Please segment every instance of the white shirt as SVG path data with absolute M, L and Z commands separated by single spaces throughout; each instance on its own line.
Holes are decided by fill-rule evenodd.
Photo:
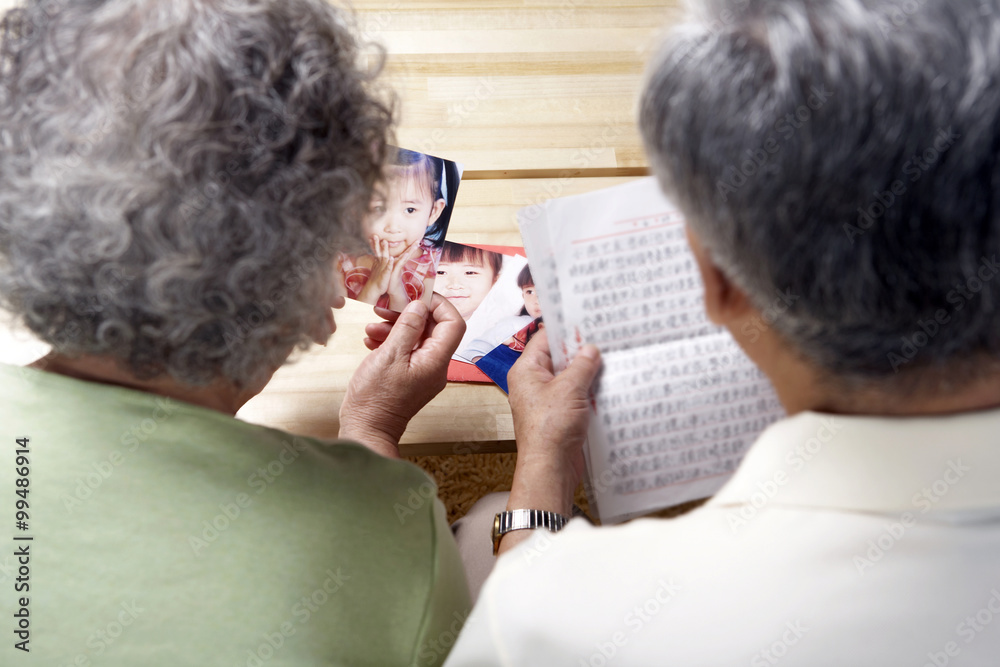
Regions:
M 578 518 L 556 536 L 542 531 L 501 557 L 445 666 L 477 665 L 602 667 L 606 665 L 807 667 L 973 666 L 1000 665 L 1000 410 L 949 417 L 893 419 L 800 414 L 771 426 L 756 442 L 733 478 L 706 506 L 673 520 L 644 519 L 616 527 L 594 528 Z

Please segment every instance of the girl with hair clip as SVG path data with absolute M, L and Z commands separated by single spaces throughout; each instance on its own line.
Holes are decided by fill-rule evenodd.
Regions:
M 518 315 L 501 320 L 475 340 L 467 347 L 460 351 L 458 355 L 476 362 L 500 345 L 505 345 L 518 354 L 522 351 L 528 339 L 537 331 L 541 324 L 541 311 L 530 267 L 526 264 L 518 275 L 517 285 L 521 289 L 524 305 Z
M 354 299 L 399 312 L 411 301 L 421 299 L 429 304 L 436 270 L 447 226 L 447 216 L 442 215 L 447 205 L 449 184 L 443 159 L 399 148 L 390 167 L 387 182 L 374 194 L 363 230 L 374 254 L 357 257 L 341 255 L 340 270 L 346 293 Z

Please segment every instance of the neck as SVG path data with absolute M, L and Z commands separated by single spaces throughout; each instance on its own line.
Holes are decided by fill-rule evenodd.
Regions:
M 220 379 L 207 386 L 193 386 L 182 384 L 166 376 L 143 380 L 122 369 L 116 360 L 108 357 L 95 356 L 67 357 L 53 352 L 30 365 L 34 368 L 63 375 L 80 380 L 123 387 L 167 397 L 214 410 L 233 416 L 251 398 L 263 388 L 263 384 L 255 390 L 240 389 L 236 385 Z
M 808 410 L 819 412 L 849 415 L 901 417 L 945 415 L 995 409 L 1000 409 L 1000 376 L 992 375 L 957 386 L 943 383 L 935 389 L 909 389 L 892 382 L 888 386 L 870 385 L 854 389 L 845 389 L 841 384 L 810 392 L 805 387 L 797 387 L 791 383 L 785 384 L 777 391 L 789 414 Z
M 1000 408 L 1000 372 L 985 374 L 973 379 L 954 381 L 942 375 L 935 381 L 932 377 L 907 379 L 895 377 L 888 381 L 857 386 L 830 379 L 828 375 L 800 357 L 788 344 L 771 331 L 755 343 L 741 346 L 770 379 L 788 415 L 809 411 L 848 415 L 897 417 L 946 415 Z

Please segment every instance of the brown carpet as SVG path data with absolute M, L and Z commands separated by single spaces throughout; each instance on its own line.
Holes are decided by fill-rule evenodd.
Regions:
M 453 522 L 466 514 L 473 504 L 480 498 L 489 493 L 510 490 L 516 459 L 516 453 L 506 454 L 472 454 L 410 457 L 409 460 L 417 464 L 430 474 L 438 485 L 439 495 L 447 510 L 449 522 Z
M 489 493 L 510 490 L 516 461 L 516 453 L 503 454 L 468 454 L 464 455 L 412 457 L 408 459 L 421 467 L 433 477 L 438 485 L 439 495 L 446 508 L 449 522 L 453 522 L 464 515 L 478 499 Z M 703 504 L 706 500 L 696 500 L 651 514 L 652 517 L 671 518 L 685 513 Z M 589 517 L 589 505 L 581 484 L 575 495 L 575 502 Z

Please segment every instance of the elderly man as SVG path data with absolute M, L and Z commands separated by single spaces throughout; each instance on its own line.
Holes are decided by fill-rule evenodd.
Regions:
M 652 65 L 641 103 L 641 128 L 658 180 L 688 217 L 690 239 L 704 279 L 707 309 L 770 378 L 790 416 L 761 435 L 734 477 L 706 506 L 682 518 L 597 529 L 575 521 L 561 533 L 514 531 L 503 537 L 502 555 L 447 665 L 868 665 L 995 665 L 1000 650 L 1000 285 L 1000 3 L 995 0 L 927 0 L 893 3 L 874 0 L 736 0 L 704 3 L 707 14 L 676 30 Z M 519 449 L 538 467 L 547 461 L 550 477 L 513 490 L 511 504 L 563 513 L 581 443 L 594 351 L 552 379 L 543 340 L 533 342 L 510 375 Z M 761 314 L 785 289 L 800 297 L 769 327 Z M 755 513 L 741 512 L 761 484 L 777 489 Z

